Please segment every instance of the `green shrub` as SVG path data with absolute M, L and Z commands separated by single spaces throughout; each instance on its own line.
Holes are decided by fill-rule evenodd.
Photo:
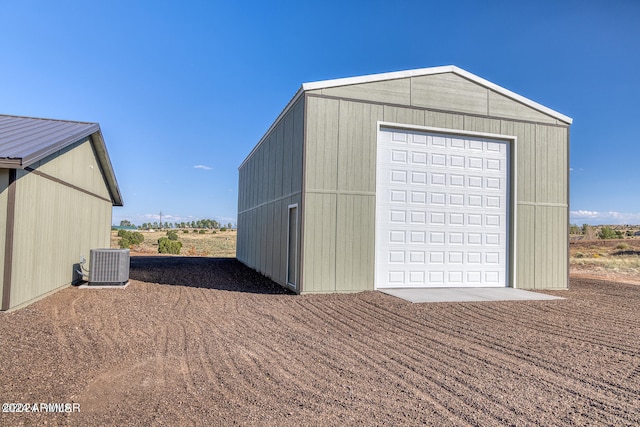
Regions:
M 599 239 L 617 239 L 622 238 L 622 234 L 620 231 L 616 231 L 611 228 L 612 227 L 604 226 L 604 228 L 603 226 L 598 234 Z
M 221 228 L 220 229 L 221 232 L 226 232 L 227 230 L 227 228 L 223 227 Z
M 119 244 L 120 248 L 129 248 L 133 245 L 137 245 L 142 243 L 144 241 L 144 237 L 142 233 L 138 232 L 133 232 L 120 229 L 117 236 L 121 237 Z
M 621 243 L 617 245 L 616 244 L 616 249 L 621 250 L 627 250 L 631 247 L 626 243 Z
M 199 234 L 205 234 L 206 232 L 206 230 L 202 229 L 203 230 L 199 230 Z
M 196 229 L 192 230 L 192 233 L 198 233 L 198 231 L 199 230 Z
M 166 232 L 168 240 L 176 241 L 178 240 L 178 236 L 176 231 L 175 230 L 171 230 Z
M 585 256 L 585 254 L 581 252 L 576 252 L 574 255 L 575 258 L 584 258 Z
M 216 234 L 218 232 L 215 230 L 216 229 L 212 230 L 212 234 Z
M 184 229 L 181 231 L 185 234 L 188 234 L 190 232 L 186 229 Z
M 181 246 L 182 248 L 182 243 L 178 241 L 173 241 L 166 237 L 161 237 L 158 241 L 159 248 L 158 249 L 159 253 L 168 254 L 180 254 Z

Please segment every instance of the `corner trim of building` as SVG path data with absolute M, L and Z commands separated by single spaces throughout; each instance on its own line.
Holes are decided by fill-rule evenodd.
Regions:
M 298 282 L 296 291 L 299 295 L 304 292 L 305 254 L 305 234 L 306 196 L 307 195 L 306 182 L 306 169 L 307 147 L 307 135 L 308 105 L 308 93 L 305 92 L 302 98 L 303 106 L 303 125 L 302 148 L 301 191 L 299 211 L 299 215 L 300 245 L 300 250 L 298 263 L 299 265 Z
M 2 292 L 2 304 L 0 309 L 4 311 L 10 308 L 11 285 L 12 279 L 13 249 L 13 242 L 15 223 L 16 182 L 16 169 L 9 169 L 9 180 L 7 198 L 6 227 L 5 234 L 5 249 Z

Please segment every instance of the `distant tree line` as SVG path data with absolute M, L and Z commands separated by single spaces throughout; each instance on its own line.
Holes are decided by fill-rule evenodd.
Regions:
M 615 229 L 609 226 L 605 226 L 597 227 L 584 224 L 580 227 L 575 224 L 570 224 L 569 229 L 569 233 L 572 235 L 583 235 L 588 240 L 592 240 L 596 238 L 603 239 L 621 239 L 626 236 L 629 237 L 634 236 L 634 232 L 630 230 L 624 232 L 621 230 Z
M 164 222 L 160 223 L 156 221 L 147 223 L 146 222 L 136 228 L 143 230 L 158 229 L 182 229 L 187 228 L 210 229 L 233 229 L 233 223 L 223 224 L 213 219 L 202 219 L 197 221 L 185 222 Z M 137 227 L 128 220 L 122 220 L 119 226 Z

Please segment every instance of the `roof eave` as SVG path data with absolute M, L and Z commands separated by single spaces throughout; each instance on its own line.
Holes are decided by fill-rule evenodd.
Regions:
M 91 135 L 91 139 L 106 181 L 110 192 L 113 206 L 123 206 L 123 200 L 115 174 L 107 150 L 101 131 L 98 126 L 98 130 Z
M 22 168 L 25 168 L 68 146 L 69 145 L 82 139 L 89 136 L 99 130 L 99 126 L 97 123 L 93 123 L 89 126 L 81 131 L 70 134 L 66 137 L 38 151 L 32 153 L 22 158 Z
M 13 169 L 23 169 L 22 162 L 23 158 L 0 158 L 0 168 Z
M 252 150 L 245 158 L 241 164 L 238 168 L 239 171 L 245 164 L 255 153 L 263 142 L 277 125 L 280 121 L 287 113 L 305 92 L 304 85 L 299 88 L 299 89 L 287 104 L 281 112 L 263 135 L 262 137 Z

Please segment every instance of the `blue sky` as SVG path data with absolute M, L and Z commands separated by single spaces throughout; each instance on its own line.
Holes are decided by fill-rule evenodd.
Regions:
M 640 223 L 640 2 L 633 0 L 573 1 L 333 1 L 110 1 L 106 2 L 3 0 L 0 6 L 0 113 L 100 123 L 126 206 L 113 209 L 113 223 L 128 218 L 136 224 L 157 221 L 159 211 L 170 222 L 207 218 L 236 223 L 238 166 L 303 82 L 453 64 L 575 119 L 571 131 L 571 222 L 578 223 Z

